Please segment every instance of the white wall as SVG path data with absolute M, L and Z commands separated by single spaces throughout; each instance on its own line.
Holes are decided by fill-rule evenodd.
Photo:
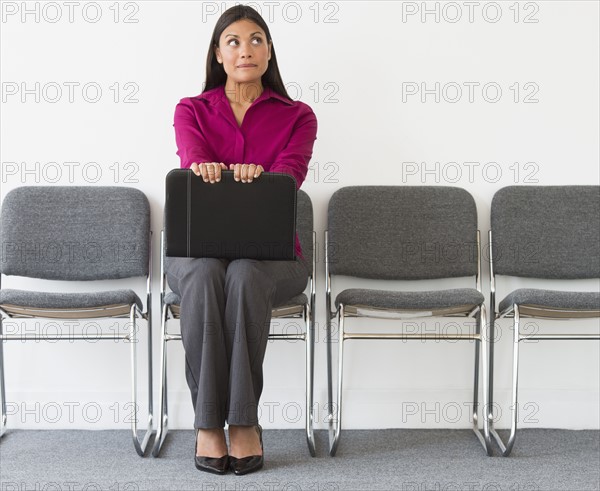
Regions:
M 302 188 L 313 198 L 320 252 L 329 197 L 340 187 L 359 184 L 454 185 L 467 189 L 475 197 L 484 239 L 489 227 L 490 202 L 495 190 L 510 184 L 599 184 L 598 2 L 584 1 L 488 2 L 333 2 L 270 2 L 257 4 L 270 24 L 282 75 L 291 94 L 312 106 L 320 123 L 310 171 Z M 1 119 L 1 195 L 21 185 L 117 185 L 137 187 L 147 194 L 152 205 L 156 272 L 163 200 L 163 178 L 170 169 L 179 166 L 172 125 L 174 107 L 180 98 L 201 93 L 208 41 L 218 14 L 234 2 L 152 1 L 120 2 L 17 2 L 3 1 L 1 29 L 2 114 Z M 344 428 L 468 426 L 473 344 L 357 341 L 347 344 Z M 12 341 L 4 346 L 10 427 L 43 428 L 75 427 L 84 428 L 127 427 L 129 414 L 129 347 L 124 343 L 24 343 Z M 520 386 L 521 427 L 599 428 L 599 344 L 572 342 L 523 345 Z M 261 405 L 264 427 L 302 427 L 304 388 L 303 348 L 302 344 L 270 343 L 265 364 L 265 386 Z M 317 427 L 325 428 L 326 378 L 324 263 L 320 253 L 317 270 L 318 291 L 315 396 Z M 192 427 L 191 403 L 183 371 L 183 348 L 171 342 L 170 375 L 171 427 Z M 505 320 L 497 344 L 495 397 L 502 411 L 498 426 L 508 426 L 511 332 Z M 3 276 L 2 287 L 54 289 L 56 285 Z M 556 282 L 556 288 L 594 290 L 598 281 L 578 283 Z M 566 326 L 576 332 L 593 332 L 598 321 L 578 321 Z M 498 284 L 499 295 L 525 283 L 515 280 Z M 354 321 L 351 326 L 390 329 L 382 323 Z M 158 321 L 154 331 L 155 376 L 158 376 Z M 462 281 L 433 282 L 434 289 L 464 285 Z M 334 294 L 350 283 L 341 278 L 334 283 Z M 484 262 L 484 294 L 489 295 L 489 276 Z M 38 328 L 50 334 L 54 326 L 43 320 Z M 556 331 L 556 323 L 538 322 L 540 328 Z M 364 281 L 363 286 L 380 288 L 381 282 Z M 153 305 L 158 320 L 159 304 L 155 294 Z M 116 282 L 106 282 L 98 288 L 117 287 Z M 21 326 L 36 330 L 34 321 Z M 143 294 L 143 280 L 135 286 Z M 70 288 L 88 290 L 87 284 Z

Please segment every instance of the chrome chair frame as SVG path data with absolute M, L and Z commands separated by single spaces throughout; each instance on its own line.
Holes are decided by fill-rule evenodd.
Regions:
M 131 380 L 132 400 L 134 411 L 131 426 L 134 447 L 139 456 L 143 456 L 153 431 L 152 364 L 152 312 L 151 293 L 152 271 L 152 232 L 150 232 L 148 256 L 149 254 L 148 274 L 146 278 L 146 311 L 142 312 L 135 303 L 130 306 L 123 305 L 92 308 L 56 309 L 25 309 L 21 312 L 15 311 L 8 312 L 0 308 L 0 379 L 1 419 L 0 438 L 4 434 L 7 428 L 7 415 L 5 391 L 3 356 L 3 346 L 5 341 L 14 340 L 27 341 L 40 339 L 35 335 L 5 334 L 3 330 L 3 319 L 20 318 L 33 319 L 37 318 L 68 319 L 78 319 L 129 318 L 129 332 L 123 335 L 103 333 L 93 338 L 103 340 L 126 340 L 130 342 L 131 354 Z M 137 319 L 147 320 L 148 334 L 148 407 L 149 414 L 147 427 L 142 440 L 139 439 L 137 426 L 138 418 L 137 389 Z M 89 336 L 77 334 L 70 334 L 66 337 L 61 335 L 53 336 L 43 336 L 47 340 L 87 340 Z M 109 310 L 114 310 L 112 316 Z M 128 313 L 124 312 L 128 308 Z
M 504 456 L 509 456 L 515 443 L 518 417 L 518 379 L 519 343 L 524 340 L 600 340 L 600 334 L 520 334 L 520 318 L 539 318 L 549 320 L 565 320 L 577 318 L 592 318 L 600 316 L 600 311 L 562 310 L 539 307 L 532 307 L 526 306 L 522 308 L 517 304 L 513 304 L 501 312 L 497 312 L 495 296 L 496 292 L 494 267 L 493 266 L 492 231 L 488 231 L 489 245 L 490 289 L 490 310 L 489 331 L 492 342 L 490 343 L 488 376 L 489 400 L 487 419 L 490 433 Z M 511 412 L 511 427 L 509 437 L 505 444 L 494 427 L 493 402 L 494 351 L 495 321 L 501 318 L 510 318 L 513 317 L 513 355 L 511 397 L 512 397 Z
M 313 414 L 314 356 L 315 294 L 316 284 L 315 280 L 316 264 L 315 244 L 316 234 L 313 230 L 312 234 L 313 246 L 313 255 L 312 259 L 313 273 L 309 277 L 310 297 L 305 305 L 288 305 L 272 308 L 272 318 L 302 318 L 306 327 L 305 332 L 300 334 L 282 334 L 270 333 L 268 338 L 272 340 L 279 340 L 300 339 L 305 341 L 306 357 L 306 399 L 305 432 L 309 451 L 311 456 L 316 456 L 313 423 Z M 160 359 L 161 367 L 159 411 L 159 417 L 156 435 L 152 452 L 153 457 L 158 457 L 168 432 L 168 400 L 167 377 L 167 341 L 182 340 L 180 333 L 171 333 L 167 331 L 167 323 L 169 319 L 179 319 L 179 309 L 175 309 L 170 305 L 164 303 L 166 292 L 166 273 L 164 267 L 164 229 L 161 233 L 161 275 L 160 290 L 161 312 L 161 350 Z
M 343 364 L 343 345 L 345 340 L 362 339 L 372 339 L 425 340 L 429 339 L 472 340 L 476 341 L 475 350 L 474 389 L 473 394 L 473 430 L 488 456 L 492 455 L 487 418 L 483 418 L 483 432 L 479 428 L 478 420 L 479 364 L 479 356 L 480 350 L 482 355 L 482 389 L 483 408 L 487 407 L 488 390 L 487 385 L 487 358 L 489 337 L 487 336 L 485 303 L 469 311 L 459 312 L 454 309 L 429 313 L 407 310 L 387 309 L 383 311 L 379 309 L 367 309 L 361 306 L 359 311 L 358 306 L 340 304 L 336 312 L 331 309 L 331 277 L 329 269 L 328 240 L 328 231 L 325 230 L 324 238 L 325 246 L 326 289 L 328 395 L 329 455 L 335 456 L 339 443 L 341 431 Z M 430 317 L 473 317 L 477 320 L 475 334 L 460 334 L 452 335 L 401 333 L 347 333 L 344 329 L 344 321 L 345 317 L 362 317 L 392 319 L 397 320 Z M 338 368 L 336 405 L 333 404 L 332 345 L 331 319 L 336 318 L 338 325 Z M 477 272 L 475 280 L 477 290 L 481 293 L 480 233 L 478 229 L 476 236 L 477 248 Z M 381 316 L 383 312 L 389 315 Z

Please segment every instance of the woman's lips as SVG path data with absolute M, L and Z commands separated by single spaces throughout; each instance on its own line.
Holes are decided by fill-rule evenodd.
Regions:
M 258 65 L 250 64 L 242 64 L 244 65 L 239 65 L 238 68 L 254 68 Z

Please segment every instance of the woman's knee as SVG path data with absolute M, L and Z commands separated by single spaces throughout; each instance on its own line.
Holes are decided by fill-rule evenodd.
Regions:
M 258 288 L 269 290 L 275 286 L 274 282 L 267 273 L 258 267 L 259 261 L 250 259 L 239 259 L 230 262 L 227 268 L 225 279 L 225 290 L 231 290 L 250 289 L 255 290 Z
M 215 285 L 223 285 L 225 277 L 226 266 L 221 259 L 211 258 L 168 258 L 170 260 L 166 269 L 169 277 L 175 277 L 178 281 L 178 288 L 181 290 L 192 285 L 204 286 Z

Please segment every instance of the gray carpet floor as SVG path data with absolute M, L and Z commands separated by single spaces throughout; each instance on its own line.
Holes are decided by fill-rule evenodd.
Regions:
M 0 441 L 0 490 L 5 491 L 111 490 L 116 491 L 159 490 L 211 490 L 216 491 L 309 490 L 314 491 L 359 490 L 450 491 L 462 490 L 477 491 L 598 490 L 600 486 L 600 432 L 533 429 L 519 430 L 512 455 L 506 459 L 498 455 L 487 457 L 471 430 L 343 430 L 337 454 L 333 459 L 326 454 L 327 432 L 317 431 L 317 456 L 311 459 L 301 430 L 264 430 L 265 467 L 259 472 L 245 476 L 216 476 L 196 471 L 193 462 L 194 435 L 192 430 L 170 431 L 159 458 L 136 456 L 129 432 L 124 430 L 91 431 L 63 430 L 9 430 Z

